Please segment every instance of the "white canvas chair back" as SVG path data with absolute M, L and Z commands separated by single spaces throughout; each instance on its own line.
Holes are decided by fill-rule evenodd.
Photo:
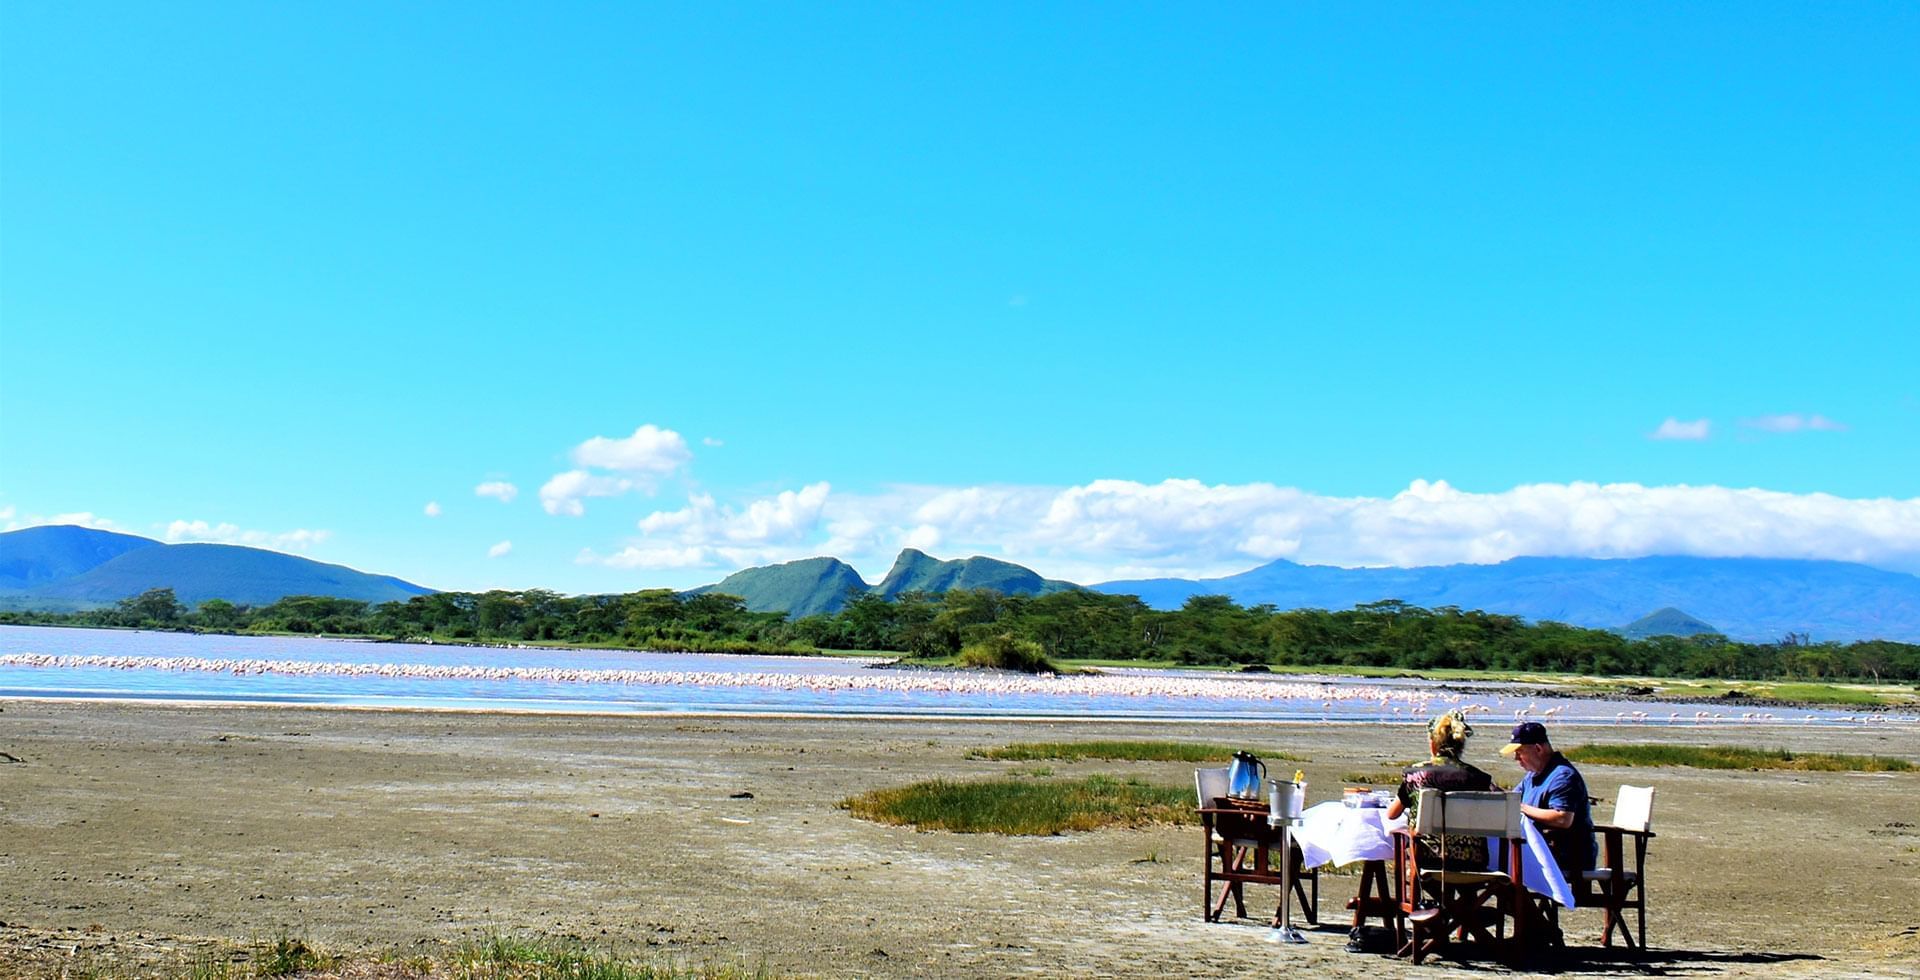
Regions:
M 1624 830 L 1635 832 L 1651 832 L 1651 820 L 1655 788 L 1621 785 L 1616 798 L 1612 824 Z
M 1203 808 L 1213 806 L 1216 799 L 1226 797 L 1229 789 L 1228 775 L 1229 771 L 1228 767 L 1200 768 L 1195 770 L 1196 793 L 1198 805 Z
M 1415 833 L 1423 836 L 1448 834 L 1511 838 L 1521 837 L 1521 824 L 1520 797 L 1518 793 L 1467 791 L 1445 792 L 1423 788 L 1419 793 Z

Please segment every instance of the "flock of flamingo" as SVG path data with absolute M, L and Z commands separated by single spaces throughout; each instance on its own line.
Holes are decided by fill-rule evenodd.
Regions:
M 0 655 L 0 667 L 60 669 L 97 668 L 132 671 L 482 682 L 524 682 L 582 685 L 754 688 L 822 695 L 844 692 L 953 695 L 986 698 L 1036 696 L 1059 698 L 1211 700 L 1296 704 L 1304 715 L 1348 719 L 1416 719 L 1453 706 L 1498 719 L 1510 711 L 1513 719 L 1594 723 L 1684 725 L 1765 724 L 1786 722 L 1867 723 L 1884 720 L 1881 716 L 1799 712 L 1785 718 L 1771 711 L 1682 710 L 1605 712 L 1618 703 L 1565 701 L 1541 709 L 1538 702 L 1420 687 L 1132 672 L 1057 676 L 955 671 L 876 671 L 841 673 L 635 669 L 590 669 L 544 666 L 510 666 L 367 663 L 298 660 L 14 653 Z

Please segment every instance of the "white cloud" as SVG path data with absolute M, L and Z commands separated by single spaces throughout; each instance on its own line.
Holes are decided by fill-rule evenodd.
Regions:
M 1711 425 L 1710 420 L 1705 418 L 1687 422 L 1683 422 L 1673 417 L 1668 417 L 1647 437 L 1657 440 L 1676 440 L 1697 441 L 1709 438 Z
M 272 532 L 243 529 L 231 523 L 211 524 L 203 520 L 175 520 L 166 527 L 163 537 L 169 543 L 199 542 L 243 545 L 281 551 L 305 551 L 329 539 L 333 534 L 328 530 L 296 529 L 288 532 Z
M 691 460 L 691 453 L 685 441 L 677 432 L 647 424 L 639 426 L 631 436 L 621 439 L 596 436 L 582 443 L 573 450 L 572 459 L 579 467 L 592 467 L 623 472 L 662 475 L 671 474 Z
M 1796 414 L 1779 414 L 1741 420 L 1742 426 L 1763 431 L 1777 433 L 1789 433 L 1805 431 L 1846 431 L 1847 426 L 1818 414 L 1807 416 Z
M 929 552 L 939 547 L 944 538 L 939 528 L 929 524 L 922 524 L 909 531 L 903 540 L 903 546 Z
M 700 494 L 680 510 L 655 512 L 639 522 L 640 537 L 615 556 L 585 560 L 635 568 L 734 568 L 823 554 L 839 557 L 870 573 L 885 571 L 900 547 L 918 547 L 943 558 L 985 554 L 1025 564 L 1046 575 L 1084 582 L 1155 576 L 1211 577 L 1238 572 L 1274 559 L 1345 566 L 1400 566 L 1495 562 L 1526 555 L 1609 557 L 1676 555 L 1829 558 L 1920 571 L 1920 500 L 1866 499 L 1708 486 L 1574 483 L 1525 485 L 1493 493 L 1464 492 L 1443 481 L 1416 480 L 1391 497 L 1336 497 L 1271 484 L 1211 485 L 1188 479 L 1152 484 L 1102 479 L 1067 489 L 1025 486 L 901 487 L 870 495 L 829 494 L 825 483 L 732 507 Z
M 683 468 L 692 458 L 685 440 L 676 432 L 647 424 L 636 429 L 632 436 L 618 439 L 596 436 L 575 447 L 569 455 L 579 468 L 553 476 L 539 491 L 544 509 L 550 514 L 584 515 L 584 497 L 612 497 L 638 489 L 651 493 L 659 480 Z M 482 493 L 485 487 L 505 487 L 508 494 L 500 499 L 511 500 L 512 486 L 505 484 L 484 484 L 475 493 Z M 614 475 L 594 470 L 614 471 Z
M 830 491 L 830 484 L 822 482 L 809 485 L 798 491 L 784 491 L 774 497 L 754 500 L 741 510 L 719 507 L 711 495 L 694 495 L 685 509 L 651 513 L 636 523 L 638 528 L 647 538 L 664 537 L 683 545 L 714 545 L 759 546 L 788 543 L 803 539 L 816 528 Z
M 717 448 L 724 445 L 724 441 L 713 437 L 703 437 L 701 441 L 704 446 Z
M 740 566 L 807 556 L 795 552 L 818 540 L 821 517 L 830 494 L 830 485 L 823 482 L 753 501 L 740 508 L 720 506 L 710 494 L 694 494 L 681 510 L 652 512 L 635 523 L 642 536 L 620 552 L 603 558 L 585 553 L 581 560 L 625 568 L 681 568 L 726 565 Z
M 120 531 L 119 525 L 112 520 L 87 512 L 76 512 L 44 516 L 32 514 L 16 516 L 17 510 L 13 504 L 0 509 L 0 522 L 4 522 L 0 530 L 12 531 L 30 527 L 71 525 L 99 530 Z
M 490 481 L 478 485 L 473 489 L 476 496 L 496 498 L 503 503 L 509 503 L 517 497 L 518 489 L 514 484 L 504 481 Z
M 595 563 L 623 569 L 666 569 L 703 567 L 710 564 L 710 553 L 708 549 L 697 547 L 679 547 L 641 548 L 630 546 L 618 552 L 601 558 L 588 550 L 575 560 L 581 564 Z
M 556 515 L 581 516 L 585 513 L 581 498 L 618 496 L 633 489 L 634 483 L 626 478 L 597 475 L 584 470 L 574 470 L 556 475 L 540 488 L 538 494 L 547 513 Z
M 439 517 L 442 513 L 442 507 L 435 501 L 429 501 L 423 508 L 424 515 L 430 518 Z
M 487 554 L 489 558 L 499 558 L 507 555 L 512 552 L 513 546 L 511 540 L 504 540 L 495 544 L 488 549 Z
M 101 530 L 119 530 L 118 525 L 112 520 L 98 516 L 90 512 L 73 512 L 71 513 L 58 514 L 42 519 L 32 519 L 31 523 L 37 525 L 72 525 Z

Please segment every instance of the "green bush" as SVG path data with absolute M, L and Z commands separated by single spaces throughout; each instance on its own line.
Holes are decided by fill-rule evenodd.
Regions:
M 1057 672 L 1057 668 L 1046 656 L 1040 645 L 1032 641 L 1019 638 L 1010 633 L 1001 633 L 964 646 L 958 656 L 962 666 L 1010 670 L 1028 673 Z

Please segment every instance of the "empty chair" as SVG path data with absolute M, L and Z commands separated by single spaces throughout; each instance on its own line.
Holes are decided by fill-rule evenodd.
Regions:
M 1265 801 L 1234 807 L 1228 800 L 1228 771 L 1227 767 L 1195 769 L 1196 797 L 1202 821 L 1205 848 L 1203 913 L 1206 921 L 1218 921 L 1230 896 L 1234 900 L 1238 917 L 1247 917 L 1243 891 L 1244 883 L 1282 885 L 1281 872 L 1271 866 L 1270 849 L 1277 847 L 1281 839 L 1280 829 L 1269 826 Z M 1286 857 L 1292 864 L 1290 871 L 1292 887 L 1309 924 L 1317 924 L 1318 870 L 1302 870 L 1300 853 L 1297 843 Z M 1216 881 L 1224 885 L 1216 900 L 1213 889 Z M 1273 923 L 1280 924 L 1280 913 L 1277 907 Z
M 1519 879 L 1521 828 L 1520 798 L 1517 793 L 1420 790 L 1415 826 L 1395 834 L 1397 892 L 1409 929 L 1409 939 L 1401 954 L 1410 954 L 1416 964 L 1453 934 L 1458 940 L 1476 939 L 1500 950 L 1506 914 L 1518 912 L 1523 896 Z M 1474 871 L 1422 866 L 1415 838 L 1433 838 L 1442 849 L 1448 835 L 1467 835 L 1500 839 L 1506 853 L 1505 866 L 1515 871 Z M 1515 953 L 1520 927 L 1516 918 Z
M 1628 947 L 1642 950 L 1646 948 L 1644 864 L 1648 841 L 1655 836 L 1651 824 L 1655 788 L 1623 785 L 1618 792 L 1611 824 L 1594 826 L 1602 839 L 1601 866 L 1583 874 L 1588 893 L 1580 901 L 1602 908 L 1604 912 L 1603 946 L 1611 946 L 1614 931 L 1618 929 Z M 1634 844 L 1631 869 L 1627 867 L 1624 843 L 1626 836 L 1632 836 Z M 1623 914 L 1628 908 L 1636 912 L 1637 929 L 1630 929 Z

